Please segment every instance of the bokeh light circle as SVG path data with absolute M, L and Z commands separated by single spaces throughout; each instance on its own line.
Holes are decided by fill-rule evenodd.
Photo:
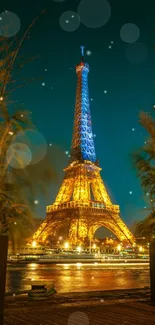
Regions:
M 7 163 L 11 166 L 16 169 L 22 169 L 29 165 L 31 161 L 32 157 L 31 151 L 27 145 L 22 143 L 15 143 L 10 145 L 7 151 L 6 156 Z
M 14 13 L 13 12 L 5 11 L 0 14 L 0 36 L 7 37 L 7 38 L 15 36 L 19 31 L 20 29 L 20 20 L 18 16 Z
M 30 165 L 31 164 L 35 164 L 42 160 L 45 156 L 47 152 L 47 144 L 45 139 L 41 133 L 36 130 L 32 130 L 30 129 L 23 132 L 19 132 L 13 139 L 11 144 L 20 142 L 28 146 L 31 151 L 32 157 Z
M 126 56 L 129 62 L 135 65 L 137 65 L 147 60 L 148 56 L 148 49 L 146 45 L 142 43 L 133 43 L 128 46 L 126 50 Z
M 76 12 L 72 11 L 66 11 L 60 16 L 59 21 L 59 23 L 62 29 L 68 32 L 73 32 L 78 29 L 78 28 L 80 25 L 80 18 L 78 14 Z
M 85 313 L 81 312 L 74 312 L 69 316 L 68 321 L 68 325 L 80 325 L 78 324 L 83 325 L 89 325 L 89 319 L 87 315 Z
M 99 28 L 105 25 L 109 20 L 111 16 L 111 9 L 110 5 L 107 0 L 81 0 L 80 5 L 79 3 L 78 9 L 77 11 L 80 17 L 81 22 L 87 27 L 90 28 Z
M 129 43 L 133 43 L 137 41 L 140 36 L 140 31 L 137 25 L 130 23 L 126 23 L 128 24 L 123 25 L 120 31 L 120 36 L 123 41 Z

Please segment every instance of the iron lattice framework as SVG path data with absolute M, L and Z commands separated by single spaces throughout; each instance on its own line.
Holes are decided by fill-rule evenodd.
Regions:
M 97 228 L 104 226 L 114 233 L 119 240 L 125 243 L 132 244 L 136 241 L 134 237 L 120 217 L 119 205 L 113 205 L 107 192 L 100 174 L 101 169 L 98 165 L 95 151 L 91 120 L 88 86 L 88 78 L 89 68 L 88 64 L 84 63 L 83 56 L 83 47 L 82 49 L 82 59 L 80 64 L 76 66 L 77 80 L 77 86 L 75 112 L 73 134 L 72 142 L 69 165 L 65 170 L 64 168 L 65 176 L 55 201 L 54 204 L 47 207 L 47 215 L 45 220 L 41 225 L 32 238 L 38 242 L 44 243 L 50 235 L 52 236 L 56 236 L 59 229 L 65 225 L 68 229 L 68 240 L 74 245 L 92 239 Z

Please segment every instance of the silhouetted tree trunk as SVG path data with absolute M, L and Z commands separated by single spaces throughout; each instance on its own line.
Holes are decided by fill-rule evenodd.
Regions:
M 155 305 L 155 239 L 153 239 L 150 245 L 150 278 L 151 294 L 151 299 L 152 303 L 154 303 Z
M 3 325 L 4 317 L 4 309 L 5 291 L 6 273 L 7 261 L 8 243 L 8 236 L 6 235 L 0 235 L 0 324 Z

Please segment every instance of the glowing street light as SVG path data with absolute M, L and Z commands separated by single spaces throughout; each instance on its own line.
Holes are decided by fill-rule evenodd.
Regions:
M 117 250 L 120 251 L 121 251 L 121 247 L 120 243 L 117 247 Z
M 79 246 L 78 245 L 77 250 L 79 253 L 82 251 L 82 248 Z
M 67 249 L 69 248 L 69 243 L 67 241 L 64 245 L 64 248 Z
M 143 247 L 141 245 L 139 248 L 140 253 L 141 252 L 143 251 Z
M 36 247 L 37 244 L 35 240 L 34 242 L 33 240 L 32 245 L 33 248 Z

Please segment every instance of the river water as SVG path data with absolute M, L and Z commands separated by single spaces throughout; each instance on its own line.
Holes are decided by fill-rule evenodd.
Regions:
M 14 265 L 8 265 L 7 273 L 6 286 L 6 292 L 15 292 L 30 289 L 30 284 L 34 281 L 40 281 L 45 283 L 49 288 L 53 282 L 58 292 L 76 292 L 95 291 L 102 290 L 119 289 L 140 288 L 145 286 L 149 286 L 149 267 L 145 266 L 138 266 L 134 265 L 130 266 L 105 266 L 102 264 L 79 264 L 81 263 L 73 264 L 43 264 L 31 263 L 23 265 L 16 264 Z

